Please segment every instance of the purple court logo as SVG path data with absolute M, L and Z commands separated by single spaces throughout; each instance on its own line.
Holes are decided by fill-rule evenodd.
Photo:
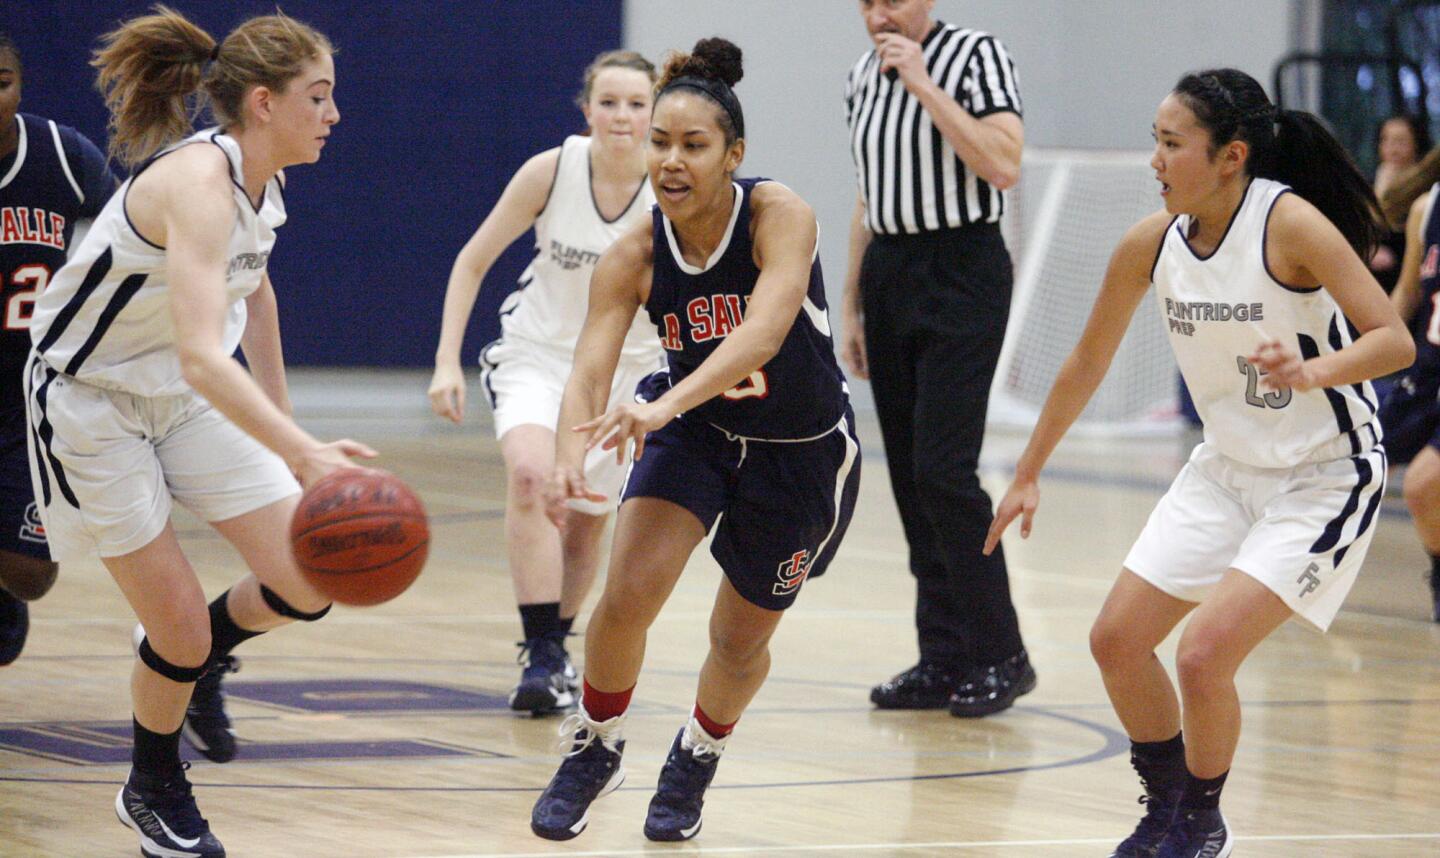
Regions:
M 358 680 L 231 682 L 226 689 L 229 697 L 288 713 L 389 715 L 394 714 L 466 712 L 507 709 L 506 698 L 500 695 L 411 682 Z M 0 728 L 0 749 L 83 766 L 129 764 L 131 756 L 131 724 L 119 721 L 42 723 Z M 507 754 L 422 738 L 283 742 L 246 741 L 243 755 L 234 762 L 434 758 L 461 757 L 499 758 Z M 192 751 L 184 749 L 186 758 L 194 758 Z

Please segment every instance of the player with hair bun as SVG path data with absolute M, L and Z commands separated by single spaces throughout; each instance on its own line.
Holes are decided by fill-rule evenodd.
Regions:
M 733 178 L 745 155 L 744 114 L 732 88 L 742 77 L 740 49 L 723 39 L 705 39 L 689 54 L 672 54 L 659 83 L 649 132 L 648 170 L 658 201 L 651 222 L 630 231 L 602 256 L 592 281 L 589 308 L 561 409 L 555 468 L 546 496 L 551 518 L 563 524 L 570 499 L 597 497 L 582 469 L 587 449 L 621 452 L 634 443 L 634 463 L 622 493 L 606 587 L 587 629 L 582 707 L 562 725 L 566 757 L 532 811 L 532 830 L 541 837 L 564 841 L 585 829 L 590 803 L 622 782 L 623 727 L 651 625 L 700 540 L 714 527 L 711 551 L 725 573 L 710 618 L 710 640 L 692 715 L 675 736 L 643 827 L 646 838 L 661 841 L 687 840 L 699 831 L 704 795 L 735 724 L 769 672 L 769 639 L 806 580 L 824 573 L 848 525 L 858 488 L 859 454 L 846 389 L 834 357 L 817 249 L 817 224 L 811 208 L 788 188 L 769 180 Z M 636 402 L 607 408 L 611 380 L 631 318 L 645 309 L 668 355 L 668 367 L 643 383 Z

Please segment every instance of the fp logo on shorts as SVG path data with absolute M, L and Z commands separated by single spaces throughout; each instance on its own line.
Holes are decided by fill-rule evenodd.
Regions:
M 1321 582 L 1317 574 L 1320 569 L 1319 565 L 1312 562 L 1306 568 L 1297 579 L 1296 583 L 1303 585 L 1300 594 L 1301 599 L 1317 588 Z
M 775 596 L 787 596 L 796 592 L 807 576 L 810 566 L 808 550 L 801 549 L 777 567 L 779 582 L 774 585 L 772 591 Z

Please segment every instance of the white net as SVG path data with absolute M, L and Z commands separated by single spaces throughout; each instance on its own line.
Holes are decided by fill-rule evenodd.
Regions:
M 1062 364 L 1075 345 L 1091 311 L 1113 249 L 1129 226 L 1162 206 L 1147 152 L 1094 152 L 1026 150 L 1021 182 L 1009 194 L 1003 230 L 1017 268 L 1011 319 L 990 399 L 989 420 L 994 425 L 1021 427 L 1033 424 Z M 1148 296 L 1140 305 L 1106 377 L 1075 427 L 1082 431 L 1122 434 L 1147 434 L 1177 430 L 1177 368 L 1154 299 Z

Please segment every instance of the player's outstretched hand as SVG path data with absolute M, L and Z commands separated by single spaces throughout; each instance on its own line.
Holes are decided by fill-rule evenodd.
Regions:
M 985 555 L 990 555 L 998 544 L 1004 532 L 1017 516 L 1022 516 L 1020 533 L 1022 538 L 1029 538 L 1034 515 L 1039 503 L 1040 495 L 1038 484 L 1032 480 L 1021 481 L 1017 479 L 1008 489 L 997 509 L 982 550 Z
M 341 468 L 352 467 L 362 467 L 351 461 L 352 457 L 367 459 L 374 458 L 379 454 L 368 446 L 349 439 L 342 439 L 333 442 L 322 444 L 306 452 L 296 461 L 291 463 L 292 470 L 302 485 L 306 488 L 330 473 Z
M 556 466 L 547 482 L 544 492 L 545 512 L 550 521 L 563 533 L 568 521 L 569 509 L 567 502 L 572 499 L 578 499 L 599 502 L 606 500 L 606 495 L 595 491 L 589 487 L 582 469 L 560 466 Z
M 463 372 L 457 363 L 437 364 L 428 391 L 429 398 L 433 412 L 437 415 L 448 419 L 457 424 L 463 422 L 466 390 Z
M 1301 392 L 1313 389 L 1317 384 L 1307 361 L 1288 345 L 1278 340 L 1271 340 L 1260 344 L 1248 360 L 1260 375 L 1259 384 L 1262 389 L 1274 392 L 1287 387 Z
M 617 463 L 623 463 L 627 442 L 634 441 L 634 459 L 639 460 L 643 454 L 645 435 L 666 425 L 675 415 L 667 404 L 658 401 L 649 403 L 626 403 L 613 408 L 601 416 L 575 427 L 573 431 L 587 434 L 586 451 L 598 446 L 605 450 L 615 450 Z

